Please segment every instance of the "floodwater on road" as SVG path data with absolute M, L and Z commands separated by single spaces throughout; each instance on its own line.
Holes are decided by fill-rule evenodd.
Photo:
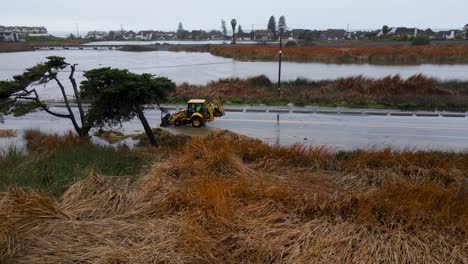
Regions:
M 224 117 L 218 118 L 213 122 L 202 128 L 194 128 L 190 126 L 185 126 L 178 128 L 170 127 L 171 132 L 199 136 L 208 135 L 214 128 L 225 129 L 259 139 L 270 144 L 289 145 L 297 143 L 330 146 L 338 150 L 351 150 L 370 147 L 381 148 L 389 147 L 395 149 L 458 151 L 468 151 L 468 118 L 420 117 L 358 116 L 311 114 L 281 114 L 279 124 L 275 113 L 242 113 L 228 112 Z M 25 129 L 37 129 L 49 133 L 62 133 L 72 128 L 69 120 L 51 116 L 44 112 L 35 112 L 22 117 L 6 116 L 4 124 L 0 124 L 1 129 L 14 129 L 19 132 L 16 138 L 0 138 L 0 148 L 13 144 L 19 146 L 24 146 L 21 132 Z M 123 124 L 120 130 L 127 134 L 143 133 L 143 128 L 137 118 Z M 152 127 L 158 127 L 162 118 L 158 110 L 147 110 L 146 116 Z M 55 111 L 65 111 L 65 109 L 54 108 Z M 133 142 L 124 142 L 130 145 Z
M 115 50 L 48 50 L 42 51 L 11 53 L 0 53 L 0 80 L 11 79 L 14 75 L 22 73 L 25 69 L 45 60 L 47 56 L 62 56 L 66 58 L 67 62 L 80 64 L 77 68 L 77 81 L 83 80 L 82 71 L 100 67 L 110 67 L 126 69 L 138 73 L 150 73 L 160 76 L 168 77 L 177 83 L 205 84 L 210 81 L 222 78 L 235 77 L 244 78 L 264 74 L 273 80 L 277 78 L 278 65 L 274 62 L 245 62 L 214 56 L 208 53 L 176 52 L 163 51 L 145 52 L 126 52 Z M 344 64 L 302 63 L 284 62 L 282 69 L 282 80 L 293 80 L 299 77 L 316 80 L 332 79 L 360 75 L 376 78 L 398 74 L 405 78 L 417 74 L 422 74 L 444 80 L 468 80 L 468 65 L 435 65 L 429 64 L 413 66 L 383 66 L 363 64 Z M 51 100 L 60 99 L 60 91 L 54 83 L 50 83 L 39 89 L 41 95 Z M 68 77 L 65 72 L 60 78 L 66 79 Z

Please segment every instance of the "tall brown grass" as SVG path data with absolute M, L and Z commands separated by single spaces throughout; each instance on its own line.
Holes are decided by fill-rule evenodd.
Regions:
M 226 100 L 236 103 L 266 103 L 270 101 L 277 102 L 291 102 L 301 104 L 339 105 L 347 106 L 407 108 L 432 110 L 435 108 L 449 110 L 468 111 L 468 84 L 463 82 L 443 82 L 418 74 L 405 79 L 398 76 L 389 76 L 379 79 L 375 79 L 359 76 L 320 81 L 311 81 L 303 79 L 282 83 L 281 98 L 277 96 L 277 91 L 267 77 L 259 76 L 246 79 L 232 78 L 214 81 L 202 86 L 192 85 L 185 83 L 178 86 L 173 96 L 184 97 L 209 97 L 216 93 Z M 259 85 L 258 79 L 262 80 Z
M 88 144 L 90 140 L 86 139 L 82 139 L 70 131 L 69 131 L 64 134 L 45 134 L 37 130 L 26 130 L 24 133 L 24 138 L 27 143 L 27 149 L 31 151 L 45 151 L 58 149 L 63 147 L 72 145 L 77 144 Z
M 0 129 L 0 138 L 15 137 L 16 137 L 17 133 L 17 131 L 9 129 Z
M 288 61 L 309 62 L 336 63 L 360 63 L 383 64 L 417 64 L 430 63 L 439 64 L 468 63 L 468 45 L 449 45 L 409 46 L 351 46 L 347 47 L 339 46 L 298 46 L 284 47 L 283 52 L 283 58 Z M 277 60 L 277 54 L 278 50 L 277 46 L 263 45 L 219 46 L 207 45 L 202 47 L 175 47 L 170 50 L 177 51 L 208 52 L 214 55 L 242 60 L 250 60 L 273 61 Z
M 195 138 L 169 153 L 166 158 L 155 162 L 146 175 L 134 182 L 128 179 L 103 176 L 93 172 L 85 179 L 76 183 L 58 199 L 51 199 L 32 190 L 14 190 L 0 194 L 0 255 L 3 262 L 34 263 L 80 262 L 85 263 L 152 263 L 156 262 L 179 263 L 331 263 L 365 262 L 370 263 L 466 263 L 468 259 L 466 236 L 468 229 L 468 184 L 466 170 L 468 153 L 452 154 L 424 152 L 365 151 L 350 153 L 337 153 L 332 149 L 300 146 L 286 147 L 272 147 L 252 139 L 224 131 L 216 131 L 206 139 Z M 444 182 L 438 177 L 431 177 L 430 168 L 438 171 L 452 181 Z M 407 167 L 412 171 L 410 180 L 403 181 Z M 380 178 L 380 185 L 364 179 L 373 177 Z

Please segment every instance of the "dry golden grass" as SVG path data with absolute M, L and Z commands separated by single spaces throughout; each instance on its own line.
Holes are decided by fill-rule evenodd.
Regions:
M 112 143 L 116 143 L 122 141 L 126 139 L 131 136 L 125 135 L 119 131 L 110 130 L 106 131 L 99 130 L 94 133 L 94 137 L 95 136 L 112 144 Z
M 31 151 L 44 151 L 56 149 L 61 148 L 68 145 L 79 144 L 89 144 L 89 139 L 84 139 L 80 138 L 74 133 L 71 130 L 64 134 L 45 134 L 37 130 L 26 130 L 24 133 L 24 137 L 27 143 L 27 149 Z
M 272 147 L 255 140 L 223 131 L 216 131 L 206 139 L 195 138 L 167 153 L 165 158 L 154 163 L 147 173 L 135 182 L 123 177 L 118 178 L 99 175 L 93 172 L 86 178 L 74 184 L 57 200 L 30 190 L 14 189 L 0 195 L 0 260 L 9 263 L 156 263 L 299 263 L 468 263 L 468 191 L 467 168 L 468 154 L 451 154 L 420 152 L 373 151 L 337 154 L 331 149 L 320 147 Z
M 15 130 L 7 129 L 0 129 L 0 138 L 16 137 L 17 133 Z
M 423 109 L 429 110 L 440 109 L 462 111 L 468 110 L 468 83 L 456 81 L 448 82 L 433 79 L 420 74 L 417 74 L 405 79 L 400 76 L 388 76 L 378 79 L 367 78 L 363 76 L 356 76 L 331 80 L 313 81 L 300 78 L 296 80 L 282 83 L 281 97 L 278 97 L 276 87 L 266 76 L 262 75 L 246 79 L 230 78 L 210 82 L 205 85 L 192 85 L 185 83 L 178 85 L 172 96 L 178 98 L 209 97 L 215 94 L 220 95 L 226 102 L 241 104 L 259 103 L 274 104 L 292 102 L 298 104 L 315 104 L 331 106 L 335 105 L 369 107 L 381 107 Z

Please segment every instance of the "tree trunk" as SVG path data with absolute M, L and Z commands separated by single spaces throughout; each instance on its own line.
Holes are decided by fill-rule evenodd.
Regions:
M 158 145 L 156 139 L 150 126 L 141 108 L 136 111 L 138 116 L 143 126 L 150 143 L 154 146 L 157 147 Z
M 82 136 L 88 136 L 89 129 L 84 129 L 85 125 L 86 127 L 85 120 L 84 112 L 76 81 L 74 77 L 75 70 L 76 64 L 72 65 L 70 65 L 71 69 L 71 72 L 69 78 L 73 88 L 75 96 L 75 99 L 79 110 L 81 125 L 81 132 Z
M 64 86 L 62 84 L 56 76 L 53 76 L 53 78 L 56 82 L 60 88 L 63 96 L 66 107 L 69 113 L 69 118 L 70 118 L 75 129 L 77 133 L 80 137 L 84 137 L 87 135 L 83 135 L 81 128 L 76 121 L 74 114 L 70 106 L 65 90 Z M 50 72 L 48 73 L 52 75 L 52 73 Z

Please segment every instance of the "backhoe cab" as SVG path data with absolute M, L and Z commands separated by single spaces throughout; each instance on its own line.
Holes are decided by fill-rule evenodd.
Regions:
M 209 101 L 202 99 L 192 99 L 188 101 L 187 109 L 183 109 L 173 114 L 168 113 L 162 118 L 161 127 L 166 127 L 172 125 L 172 124 L 177 127 L 186 124 L 192 124 L 193 127 L 199 127 L 203 126 L 208 122 L 214 121 L 214 118 L 224 116 L 225 114 L 221 99 L 219 96 L 215 96 Z

